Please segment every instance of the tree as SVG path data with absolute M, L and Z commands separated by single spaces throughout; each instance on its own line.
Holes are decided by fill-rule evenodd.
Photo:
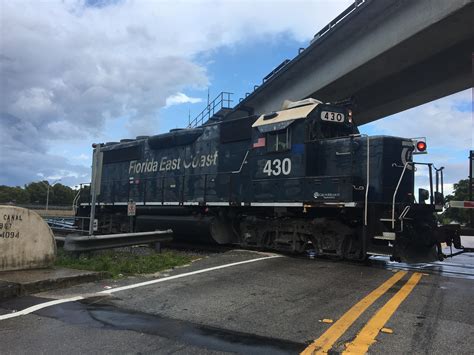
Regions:
M 41 182 L 32 182 L 26 185 L 25 186 L 25 190 L 29 192 L 30 198 L 30 202 L 34 204 L 38 204 L 43 205 L 46 203 L 47 187 L 46 185 L 50 185 L 48 181 L 45 181 Z
M 31 204 L 46 205 L 47 192 L 49 183 L 47 180 L 42 182 L 32 182 L 23 186 L 25 188 L 0 185 L 0 203 L 27 204 Z M 71 206 L 77 191 L 67 186 L 58 183 L 49 187 L 49 205 Z
M 72 205 L 73 200 L 75 196 L 75 191 L 69 187 L 58 183 L 53 186 L 50 190 L 50 203 L 54 205 Z
M 453 201 L 465 201 L 469 200 L 469 179 L 463 179 L 454 184 L 453 194 L 446 196 L 446 202 Z M 450 221 L 454 221 L 460 223 L 469 223 L 469 209 L 452 208 L 448 208 L 443 214 L 442 216 Z
M 28 204 L 30 201 L 30 197 L 28 191 L 18 186 L 17 187 L 13 187 L 2 185 L 0 188 L 0 203 L 7 203 L 24 204 Z

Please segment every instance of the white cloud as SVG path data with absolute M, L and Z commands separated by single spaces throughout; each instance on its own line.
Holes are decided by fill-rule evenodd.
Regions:
M 87 161 L 91 160 L 91 156 L 89 156 L 85 154 L 83 154 L 83 153 L 79 155 L 74 157 L 75 160 L 83 161 Z
M 64 157 L 52 154 L 48 154 L 38 151 L 24 151 L 18 150 L 13 154 L 0 154 L 0 165 L 4 167 L 0 176 L 0 185 L 22 185 L 29 182 L 43 179 L 54 180 L 60 178 L 63 184 L 71 186 L 80 183 L 89 181 L 88 176 L 90 172 L 90 168 L 81 164 L 72 164 Z
M 179 92 L 166 98 L 166 108 L 171 106 L 176 105 L 187 103 L 193 103 L 191 104 L 203 102 L 201 98 L 198 98 L 190 97 L 183 93 Z
M 191 1 L 82 0 L 16 1 L 0 0 L 0 89 L 0 118 L 2 125 L 0 136 L 0 165 L 9 167 L 1 179 L 3 183 L 15 184 L 27 182 L 39 173 L 50 176 L 46 168 L 58 171 L 63 169 L 64 159 L 47 153 L 56 141 L 91 140 L 91 136 L 102 137 L 106 121 L 126 117 L 129 121 L 126 125 L 133 134 L 157 134 L 159 109 L 166 106 L 168 99 L 177 93 L 183 93 L 186 88 L 203 88 L 209 85 L 206 68 L 194 59 L 199 55 L 213 53 L 216 49 L 256 40 L 275 41 L 282 32 L 299 40 L 309 41 L 312 35 L 350 4 L 353 0 L 249 1 Z M 16 164 L 10 158 L 20 152 L 24 159 L 32 159 L 22 164 L 13 166 L 4 164 Z
M 427 137 L 428 149 L 438 147 L 463 150 L 473 147 L 473 116 L 472 111 L 464 109 L 468 104 L 472 104 L 472 89 L 469 89 L 443 98 L 382 119 L 368 125 L 378 132 L 396 136 L 413 137 Z
M 432 162 L 438 167 L 444 166 L 444 183 L 451 184 L 457 182 L 461 179 L 466 179 L 468 175 L 468 151 L 474 147 L 474 119 L 472 111 L 472 88 L 391 116 L 360 127 L 363 132 L 367 131 L 396 136 L 409 137 L 427 137 L 428 155 L 417 155 L 415 161 Z M 428 185 L 428 171 L 421 168 L 417 173 L 417 183 Z

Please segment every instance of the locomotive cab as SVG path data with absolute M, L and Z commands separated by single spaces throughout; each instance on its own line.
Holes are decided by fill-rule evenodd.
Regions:
M 254 141 L 264 138 L 266 142 L 268 150 L 275 151 L 291 150 L 291 139 L 294 135 L 299 144 L 302 139 L 306 142 L 315 140 L 336 138 L 359 134 L 359 130 L 353 120 L 352 111 L 344 107 L 328 104 L 324 104 L 317 100 L 311 98 L 295 102 L 285 101 L 281 111 L 261 115 L 252 126 L 254 129 Z M 304 132 L 302 135 L 300 128 L 295 126 L 303 126 Z M 292 128 L 297 131 L 296 135 L 291 132 Z M 304 122 L 300 122 L 301 118 Z
M 329 177 L 340 176 L 346 186 L 352 186 L 351 172 L 347 171 L 347 163 L 340 158 L 335 161 L 329 159 L 330 152 L 325 152 L 329 142 L 339 139 L 338 144 L 344 150 L 348 142 L 347 138 L 356 136 L 360 133 L 352 118 L 352 112 L 347 108 L 323 103 L 312 98 L 295 102 L 285 101 L 282 110 L 260 116 L 252 125 L 253 148 L 249 158 L 254 184 L 260 184 L 260 179 L 272 179 L 278 184 L 277 179 L 288 177 L 300 179 L 301 189 L 292 188 L 294 195 L 281 191 L 279 198 L 287 201 L 300 200 L 304 193 L 304 202 L 314 203 L 314 190 L 301 188 L 314 177 L 323 180 L 324 188 L 340 190 L 342 186 L 337 180 L 334 187 L 326 186 L 330 181 Z M 334 196 L 340 196 L 340 201 L 353 201 L 351 193 L 341 197 L 340 191 L 336 195 L 331 191 L 325 191 Z M 281 190 L 285 190 L 285 186 L 281 186 Z M 346 175 L 347 179 L 340 175 Z M 324 195 L 324 191 L 319 191 Z
M 441 258 L 439 240 L 445 238 L 434 217 L 436 206 L 442 204 L 443 197 L 437 186 L 434 192 L 432 181 L 430 191 L 423 188 L 417 197 L 414 192 L 416 163 L 412 160 L 414 154 L 426 153 L 426 141 L 397 137 L 360 135 L 350 110 L 341 106 L 326 104 L 311 98 L 297 102 L 286 101 L 281 111 L 261 115 L 253 124 L 253 149 L 248 160 L 252 177 L 250 192 L 253 200 L 272 202 L 274 206 L 286 207 L 297 201 L 303 202 L 305 217 L 314 217 L 309 238 L 318 254 L 357 259 L 366 255 L 388 255 L 395 260 L 420 258 L 427 260 Z M 436 171 L 438 182 L 443 171 Z M 430 172 L 433 164 L 428 164 Z

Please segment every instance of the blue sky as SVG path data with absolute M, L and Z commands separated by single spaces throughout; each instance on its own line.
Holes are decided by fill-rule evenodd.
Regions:
M 0 178 L 0 184 L 17 185 L 40 179 L 59 179 L 70 186 L 88 181 L 92 142 L 114 141 L 142 134 L 152 135 L 187 125 L 189 111 L 194 118 L 205 106 L 208 89 L 212 98 L 222 91 L 233 92 L 235 102 L 260 83 L 263 77 L 285 59 L 296 57 L 299 47 L 307 47 L 314 34 L 350 4 L 351 0 L 289 1 L 191 1 L 75 0 L 39 2 L 25 2 L 21 7 L 7 0 L 1 0 L 1 41 L 0 50 L 2 87 L 5 92 L 0 102 L 1 121 L 5 128 L 0 134 L 0 163 L 7 168 Z M 430 154 L 418 158 L 447 168 L 446 183 L 450 184 L 467 176 L 467 155 L 472 146 L 472 92 L 467 90 L 361 127 L 363 133 L 406 136 L 427 136 Z
M 209 53 L 204 53 L 197 56 L 196 61 L 207 68 L 208 76 L 210 83 L 209 88 L 211 100 L 223 91 L 233 93 L 232 97 L 234 105 L 249 92 L 253 91 L 254 85 L 260 85 L 263 78 L 284 60 L 294 58 L 297 54 L 298 48 L 309 43 L 307 41 L 297 42 L 289 33 L 280 33 L 271 38 L 250 42 L 241 43 L 234 47 L 223 47 Z M 207 100 L 207 88 L 202 89 L 189 89 L 184 92 L 189 96 L 199 98 L 202 102 L 193 104 L 174 106 L 162 109 L 160 116 L 163 118 L 164 130 L 183 126 L 187 123 L 188 113 L 191 112 L 191 120 L 205 108 Z

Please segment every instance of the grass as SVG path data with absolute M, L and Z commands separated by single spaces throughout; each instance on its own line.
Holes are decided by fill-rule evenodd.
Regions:
M 129 251 L 113 251 L 113 250 L 96 253 L 83 254 L 77 257 L 70 254 L 59 248 L 55 264 L 57 266 L 75 269 L 108 272 L 113 278 L 117 278 L 123 275 L 144 274 L 149 274 L 189 263 L 194 259 L 192 256 L 182 253 L 171 251 L 163 251 L 160 253 L 151 253 L 147 255 L 136 255 Z

